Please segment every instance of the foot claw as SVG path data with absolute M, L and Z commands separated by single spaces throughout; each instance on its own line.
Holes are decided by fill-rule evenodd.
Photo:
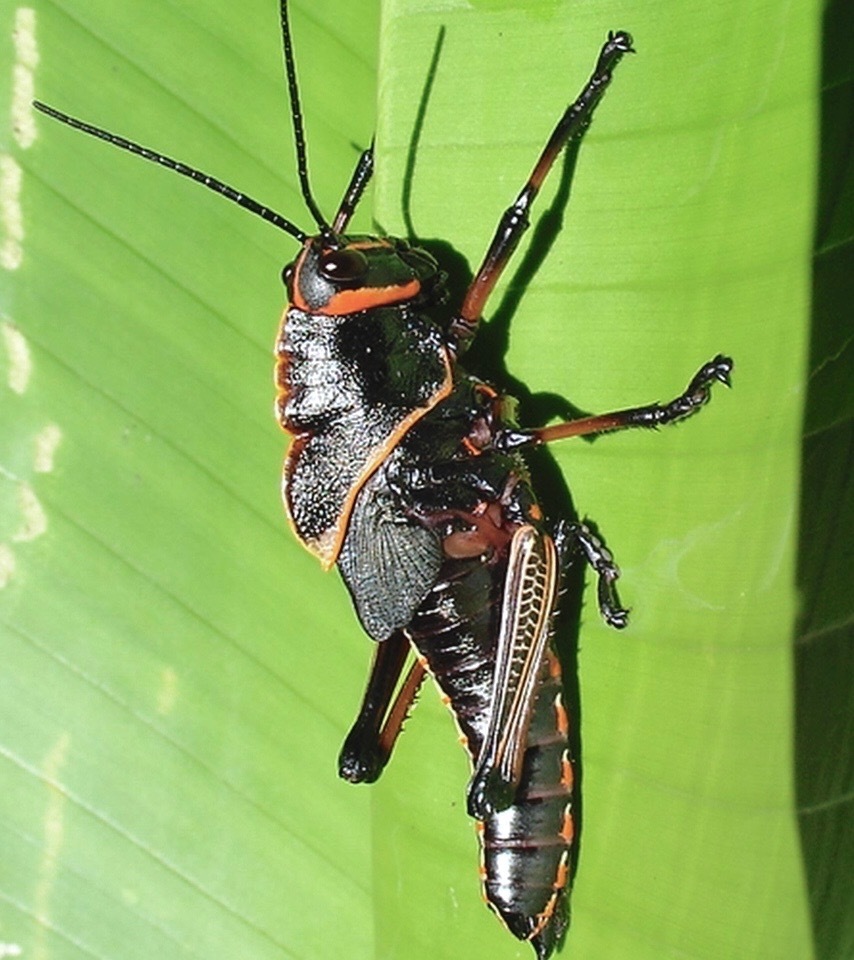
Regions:
M 719 354 L 714 359 L 707 364 L 700 372 L 698 379 L 701 377 L 707 384 L 714 380 L 718 380 L 730 388 L 731 384 L 730 375 L 734 365 L 733 360 L 729 357 Z
M 625 31 L 620 30 L 618 31 L 609 31 L 608 38 L 608 43 L 621 53 L 633 53 L 637 52 L 633 48 L 633 41 L 631 35 Z
M 619 607 L 603 612 L 603 618 L 608 625 L 616 629 L 623 629 L 628 625 L 629 611 L 624 608 Z

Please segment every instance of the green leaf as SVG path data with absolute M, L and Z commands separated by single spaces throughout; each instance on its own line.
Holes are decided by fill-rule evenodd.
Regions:
M 402 2 L 384 7 L 384 29 L 397 56 L 382 59 L 379 166 L 402 168 L 411 127 L 404 105 L 417 99 L 441 23 L 446 31 L 413 176 L 413 219 L 420 236 L 445 236 L 475 265 L 501 208 L 516 194 L 563 104 L 579 90 L 608 28 L 630 29 L 639 53 L 622 64 L 579 154 L 565 226 L 512 318 L 508 366 L 532 391 L 555 391 L 587 410 L 601 411 L 674 396 L 701 362 L 722 350 L 736 358 L 733 394 L 719 391 L 697 421 L 657 435 L 631 433 L 555 450 L 580 511 L 597 520 L 623 568 L 623 595 L 633 609 L 632 627 L 619 636 L 600 625 L 589 606 L 580 638 L 580 684 L 583 713 L 584 831 L 567 954 L 591 957 L 805 957 L 811 955 L 811 931 L 793 797 L 792 640 L 796 602 L 793 568 L 807 322 L 816 141 L 815 58 L 818 24 L 813 5 L 637 8 L 485 3 L 422 8 Z M 434 942 L 432 957 L 515 955 L 475 914 L 476 896 L 464 872 L 465 823 L 460 807 L 463 762 L 437 784 L 413 723 L 385 786 L 395 789 L 373 838 L 390 873 L 376 877 L 386 899 L 398 904 L 380 928 L 380 956 L 398 956 L 402 944 Z M 379 188 L 379 219 L 397 230 L 399 194 Z M 399 921 L 406 903 L 420 903 L 405 929 Z M 441 829 L 441 868 L 429 854 Z M 417 778 L 432 785 L 415 798 L 409 785 Z M 428 895 L 429 885 L 445 882 L 445 898 Z
M 555 120 L 586 78 L 608 29 L 630 29 L 639 53 L 623 61 L 578 154 L 563 226 L 530 279 L 509 273 L 488 311 L 510 321 L 507 357 L 486 351 L 530 391 L 558 394 L 595 412 L 675 396 L 700 364 L 721 350 L 735 357 L 734 385 L 685 427 L 564 444 L 553 450 L 580 512 L 595 519 L 620 562 L 632 626 L 620 635 L 600 625 L 589 600 L 580 638 L 584 822 L 566 956 L 597 958 L 825 958 L 846 938 L 845 901 L 827 878 L 839 833 L 799 834 L 795 801 L 844 810 L 845 786 L 831 776 L 845 747 L 834 746 L 816 796 L 803 794 L 795 742 L 794 689 L 815 722 L 798 748 L 821 744 L 821 681 L 835 668 L 838 730 L 851 729 L 844 689 L 850 646 L 811 644 L 820 665 L 813 686 L 793 674 L 796 539 L 818 141 L 819 12 L 813 3 L 580 5 L 561 0 L 389 0 L 383 5 L 333 0 L 296 6 L 293 16 L 313 185 L 322 209 L 332 210 L 373 127 L 378 131 L 374 215 L 385 230 L 445 241 L 475 269 L 501 212 L 518 192 Z M 25 957 L 530 958 L 480 903 L 476 843 L 463 803 L 468 764 L 438 698 L 428 688 L 378 785 L 358 790 L 336 780 L 334 759 L 359 699 L 369 652 L 337 576 L 324 576 L 286 530 L 276 484 L 284 442 L 271 421 L 270 351 L 283 292 L 277 276 L 295 244 L 207 192 L 39 117 L 31 146 L 7 137 L 6 150 L 22 168 L 22 263 L 1 284 L 5 353 L 0 370 L 0 657 L 0 942 L 20 945 Z M 34 71 L 36 95 L 55 106 L 201 167 L 310 228 L 296 184 L 275 4 L 209 5 L 196 0 L 123 4 L 34 3 L 39 63 L 10 37 L 16 10 L 5 13 L 7 59 Z M 557 170 L 536 205 L 532 233 L 559 191 Z M 420 102 L 424 117 L 415 151 L 410 150 Z M 370 230 L 370 199 L 354 227 Z M 440 27 L 445 37 L 425 96 Z M 824 357 L 851 344 L 843 333 Z
M 4 356 L 2 455 L 3 526 L 2 775 L 0 938 L 32 957 L 317 957 L 332 943 L 346 943 L 357 957 L 372 951 L 369 793 L 349 789 L 335 777 L 335 756 L 357 698 L 368 650 L 335 577 L 324 577 L 286 530 L 277 483 L 285 441 L 272 420 L 272 346 L 283 298 L 280 270 L 296 251 L 293 240 L 196 186 L 38 116 L 36 141 L 26 149 L 9 144 L 22 168 L 23 263 L 4 283 L 6 332 L 29 356 L 32 369 L 22 388 L 8 389 L 16 358 Z M 206 169 L 304 223 L 308 220 L 297 192 L 276 5 L 134 4 L 87 3 L 36 6 L 35 94 L 54 105 Z M 374 124 L 376 10 L 340 4 L 294 10 L 317 190 L 322 204 L 332 206 Z M 57 438 L 50 462 L 34 462 L 44 436 Z

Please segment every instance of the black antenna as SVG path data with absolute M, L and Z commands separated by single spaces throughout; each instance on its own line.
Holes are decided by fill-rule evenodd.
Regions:
M 356 167 L 353 173 L 332 225 L 333 234 L 339 235 L 345 230 L 372 176 L 374 160 L 373 156 L 374 140 L 372 139 L 370 146 L 361 153 Z
M 303 244 L 309 236 L 286 218 L 223 182 L 203 172 L 127 139 L 68 115 L 36 100 L 32 105 L 43 113 L 69 126 L 162 166 L 205 186 L 281 229 Z
M 302 114 L 297 84 L 295 62 L 288 19 L 287 0 L 281 0 L 280 8 L 283 45 L 286 72 L 297 157 L 297 170 L 303 198 L 322 233 L 329 235 L 332 231 L 312 196 L 308 178 L 307 157 Z

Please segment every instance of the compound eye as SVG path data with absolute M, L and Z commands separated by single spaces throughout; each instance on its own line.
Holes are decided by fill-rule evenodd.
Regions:
M 319 271 L 325 279 L 338 284 L 350 284 L 360 281 L 368 272 L 368 260 L 360 250 L 344 248 L 327 252 L 322 255 L 319 262 Z
M 281 274 L 281 278 L 284 285 L 289 290 L 294 274 L 294 264 L 292 263 L 284 267 Z

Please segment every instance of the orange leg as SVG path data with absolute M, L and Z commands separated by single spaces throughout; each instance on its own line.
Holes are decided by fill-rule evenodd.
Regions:
M 664 405 L 657 403 L 574 420 L 552 426 L 529 430 L 506 429 L 498 433 L 493 442 L 497 449 L 506 451 L 533 444 L 545 443 L 576 436 L 596 434 L 634 427 L 655 428 L 684 420 L 694 414 L 710 400 L 710 388 L 716 380 L 729 386 L 733 360 L 718 354 L 714 359 L 705 364 L 692 379 L 684 393 Z
M 554 162 L 569 141 L 581 135 L 590 123 L 594 110 L 611 80 L 613 69 L 626 52 L 632 52 L 630 36 L 624 32 L 611 32 L 602 49 L 593 73 L 580 95 L 567 109 L 554 129 L 548 142 L 528 179 L 514 203 L 503 214 L 489 249 L 465 296 L 460 312 L 451 324 L 451 332 L 456 335 L 461 351 L 476 333 L 485 304 L 529 224 L 529 210 Z

